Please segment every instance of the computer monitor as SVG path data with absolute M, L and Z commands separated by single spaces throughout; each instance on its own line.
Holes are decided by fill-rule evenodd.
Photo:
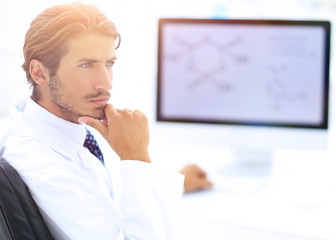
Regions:
M 307 149 L 327 149 L 329 90 L 330 22 L 326 21 L 215 19 L 159 19 L 158 54 L 157 111 L 157 122 L 170 122 L 170 132 L 178 128 L 177 138 L 198 138 L 204 142 L 215 142 L 231 148 L 236 155 L 253 161 L 267 158 L 274 149 L 292 148 Z M 183 129 L 188 129 L 183 134 Z

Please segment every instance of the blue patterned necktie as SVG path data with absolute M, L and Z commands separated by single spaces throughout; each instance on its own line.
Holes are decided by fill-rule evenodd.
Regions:
M 92 134 L 86 128 L 86 138 L 84 143 L 84 147 L 88 148 L 90 152 L 98 158 L 100 162 L 104 165 L 104 160 L 103 155 L 96 140 Z

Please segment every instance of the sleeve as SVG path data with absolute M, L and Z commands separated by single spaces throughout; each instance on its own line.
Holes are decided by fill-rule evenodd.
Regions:
M 124 160 L 121 164 L 121 170 L 122 186 L 120 198 L 118 200 L 119 208 L 122 214 L 122 218 L 120 225 L 122 231 L 127 239 L 136 240 L 140 239 L 153 240 L 163 240 L 174 239 L 173 235 L 175 230 L 174 223 L 178 207 L 183 191 L 183 186 L 184 176 L 176 172 L 169 172 L 151 164 L 139 161 L 129 160 Z
M 31 143 L 27 143 L 18 151 L 11 152 L 7 147 L 6 158 L 18 171 L 30 189 L 33 197 L 40 209 L 55 239 L 88 240 L 96 239 L 103 240 L 112 240 L 121 239 L 138 240 L 160 240 L 173 239 L 174 229 L 174 218 L 183 189 L 183 175 L 176 172 L 171 173 L 157 168 L 151 164 L 133 160 L 121 161 L 120 166 L 121 187 L 118 194 L 112 197 L 109 189 L 102 179 L 100 172 L 95 168 L 89 169 L 72 163 L 56 155 L 49 148 L 35 147 Z

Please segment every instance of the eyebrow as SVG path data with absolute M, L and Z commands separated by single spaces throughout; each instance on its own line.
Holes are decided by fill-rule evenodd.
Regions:
M 99 60 L 87 58 L 82 58 L 78 60 L 77 59 L 76 63 L 86 62 L 90 62 L 94 63 L 99 62 Z M 106 60 L 109 61 L 115 61 L 118 59 L 116 58 L 118 57 L 114 56 Z

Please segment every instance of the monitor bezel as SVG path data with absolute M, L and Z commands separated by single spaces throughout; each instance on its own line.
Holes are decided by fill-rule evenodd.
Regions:
M 158 25 L 158 44 L 157 77 L 156 108 L 156 120 L 159 122 L 193 123 L 208 124 L 215 124 L 243 126 L 279 127 L 292 128 L 328 129 L 329 117 L 329 92 L 330 58 L 330 45 L 331 23 L 326 20 L 286 20 L 264 19 L 206 19 L 184 18 L 160 18 Z M 225 24 L 248 25 L 256 25 L 263 26 L 267 25 L 288 26 L 319 26 L 323 28 L 325 33 L 324 54 L 324 72 L 323 91 L 322 122 L 317 125 L 312 124 L 294 123 L 273 122 L 251 121 L 234 121 L 218 120 L 191 118 L 181 118 L 167 117 L 163 116 L 161 109 L 162 95 L 161 73 L 162 65 L 161 67 L 162 51 L 163 27 L 167 24 Z

